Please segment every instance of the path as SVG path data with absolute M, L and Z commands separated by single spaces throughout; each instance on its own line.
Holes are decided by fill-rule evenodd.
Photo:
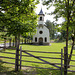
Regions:
M 9 47 L 9 43 L 6 43 L 6 47 Z M 4 44 L 0 44 L 0 47 L 4 47 Z M 11 43 L 11 46 L 13 46 L 13 43 Z M 0 48 L 1 51 L 3 48 Z

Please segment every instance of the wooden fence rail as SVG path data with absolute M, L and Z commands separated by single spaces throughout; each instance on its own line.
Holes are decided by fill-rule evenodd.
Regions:
M 37 51 L 24 50 L 20 50 L 23 52 L 29 55 L 20 55 L 22 56 L 29 57 L 33 57 L 39 59 L 43 58 L 56 59 L 60 59 L 61 61 L 61 63 L 56 63 L 43 62 L 37 62 L 33 61 L 21 60 L 19 61 L 27 62 L 36 63 L 43 64 L 47 64 L 54 65 L 58 68 L 56 65 L 57 64 L 57 65 L 61 65 L 62 66 L 58 69 L 55 70 L 61 70 L 61 75 L 62 75 L 62 72 L 64 68 L 63 65 L 64 67 L 63 60 L 64 60 L 63 55 L 64 54 L 62 49 L 61 48 L 61 52 L 49 52 Z M 46 53 L 57 54 L 61 54 L 61 58 L 49 57 L 37 56 L 35 56 L 28 52 L 42 53 Z M 23 65 L 21 66 L 26 67 L 41 68 L 39 67 L 27 66 Z M 71 70 L 66 70 L 70 72 L 75 72 L 75 71 Z M 74 67 L 75 67 L 74 65 L 68 65 Z M 51 68 L 46 68 L 49 69 L 53 69 Z M 71 61 L 75 61 L 75 60 L 71 60 Z M 69 53 L 68 55 L 70 55 Z M 74 54 L 73 56 L 75 56 Z M 68 58 L 67 60 L 69 60 Z M 42 61 L 44 61 L 43 59 Z M 43 67 L 43 69 L 44 69 L 44 68 Z
M 57 54 L 61 54 L 61 52 L 50 52 L 38 51 L 34 51 L 26 50 L 22 50 L 22 52 L 25 51 L 23 52 L 27 51 L 25 52 L 31 52 L 42 53 L 50 53 Z
M 13 41 L 13 43 L 11 42 L 12 40 L 9 40 L 9 46 L 8 47 L 6 47 L 6 41 L 4 41 L 4 47 L 0 47 L 0 48 L 4 48 L 4 49 L 13 49 L 13 50 L 16 50 L 16 53 L 13 53 L 13 52 L 5 52 L 5 51 L 0 51 L 0 53 L 12 54 L 15 55 L 15 58 L 12 57 L 10 57 L 9 56 L 7 57 L 7 56 L 0 56 L 0 58 L 13 59 L 15 60 L 15 63 L 12 63 L 12 62 L 5 62 L 5 61 L 2 61 L 0 60 L 0 62 L 2 62 L 2 63 L 12 64 L 15 65 L 15 71 L 18 71 L 20 69 L 21 70 L 21 67 L 41 68 L 40 69 L 51 69 L 51 70 L 61 70 L 61 75 L 62 75 L 62 71 L 63 71 L 63 69 L 64 69 L 64 73 L 65 71 L 69 71 L 69 72 L 75 72 L 75 71 L 72 70 L 68 70 L 67 68 L 63 68 L 67 66 L 65 64 L 63 64 L 63 61 L 65 61 L 64 58 L 67 55 L 65 53 L 63 53 L 63 49 L 61 49 L 61 52 L 30 51 L 30 50 L 22 50 L 22 47 L 20 47 L 20 50 L 18 46 L 16 49 L 15 47 L 11 47 L 11 46 L 14 46 L 16 44 L 14 43 L 15 41 Z M 26 65 L 22 65 L 22 62 L 38 63 L 38 64 L 48 64 L 57 68 L 57 69 L 53 69 L 54 68 L 34 67 L 34 66 L 26 66 Z M 36 56 L 32 54 L 34 52 L 34 53 L 49 53 L 49 54 L 60 54 L 60 57 L 58 58 L 58 57 L 45 57 L 45 56 Z M 32 57 L 42 61 L 42 62 L 37 62 L 37 61 L 22 60 L 22 57 Z M 56 59 L 56 60 L 58 59 L 62 61 L 60 63 L 52 63 L 45 60 L 41 58 L 47 58 L 47 59 Z M 28 42 L 28 40 L 27 39 L 24 40 L 24 39 L 21 40 L 21 44 L 24 44 L 24 43 L 30 43 L 30 41 Z M 75 65 L 68 65 L 72 67 L 75 67 Z M 71 60 L 72 62 L 75 62 L 75 60 Z M 25 53 L 26 55 L 24 55 L 22 53 Z M 75 54 L 72 55 L 72 56 L 75 56 Z M 66 59 L 67 62 L 69 59 Z M 70 55 L 69 53 L 68 55 Z M 60 65 L 59 67 L 58 65 Z M 64 57 L 63 56 L 64 55 Z M 63 67 L 63 66 L 65 66 Z M 65 69 L 66 69 L 66 70 Z
M 63 64 L 59 63 L 54 64 L 56 63 L 51 63 L 43 59 L 40 58 L 47 58 L 51 59 L 49 58 L 54 59 L 60 59 L 61 61 L 61 58 L 49 57 L 39 56 L 35 56 L 28 52 L 30 52 L 43 53 L 50 53 L 57 54 L 55 53 L 60 54 L 61 54 L 61 52 L 49 52 L 37 51 L 32 51 L 26 50 L 22 50 L 22 46 L 20 49 L 20 51 L 21 53 L 19 54 L 20 58 L 18 61 L 20 61 L 20 65 L 19 63 L 18 67 L 19 65 L 21 70 L 21 67 L 30 67 L 34 68 L 47 69 L 58 70 L 62 70 L 61 67 L 60 67 L 56 65 L 60 65 L 63 66 L 61 65 Z M 21 63 L 22 61 L 25 62 L 37 63 L 42 64 L 48 64 L 58 68 L 59 69 L 48 68 L 40 67 L 36 67 L 23 65 Z M 20 59 L 23 57 L 21 56 L 28 57 L 33 57 L 39 60 L 44 61 L 42 62 L 30 61 Z M 22 56 L 22 52 L 26 54 L 28 55 L 23 55 Z M 62 73 L 62 71 L 60 72 Z M 64 53 L 62 53 L 62 54 L 63 54 Z M 62 75 L 63 74 L 61 74 L 61 75 Z
M 11 46 L 15 47 L 15 41 L 17 40 L 13 39 L 9 38 L 10 39 L 4 38 L 3 42 L 4 41 L 2 44 L 0 44 L 0 45 L 0 49 L 2 47 L 4 47 L 4 51 L 7 47 L 12 47 Z M 20 39 L 20 44 L 30 44 L 33 43 L 29 41 L 31 41 L 31 39 L 25 38 L 25 40 L 24 42 L 24 38 L 22 39 Z M 5 46 L 1 46 L 2 45 L 3 45 Z M 9 46 L 7 46 L 7 45 L 8 45 Z

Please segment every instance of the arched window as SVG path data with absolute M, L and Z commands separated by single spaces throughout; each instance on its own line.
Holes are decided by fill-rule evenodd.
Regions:
M 37 37 L 35 37 L 35 42 L 37 42 Z
M 42 20 L 42 17 L 40 17 L 40 20 Z
M 45 42 L 47 42 L 47 38 L 45 36 Z

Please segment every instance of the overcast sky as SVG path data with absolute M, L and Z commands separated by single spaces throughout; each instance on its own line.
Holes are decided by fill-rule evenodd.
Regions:
M 41 1 L 37 6 L 36 11 L 36 12 L 38 15 L 42 7 L 43 12 L 45 15 L 44 21 L 46 22 L 46 20 L 50 20 L 51 22 L 55 21 L 54 17 L 53 19 L 54 15 L 48 15 L 45 13 L 52 13 L 50 12 L 54 11 L 55 7 L 52 6 L 52 8 L 51 6 L 49 10 L 47 10 L 47 6 L 43 6 Z M 62 23 L 63 19 L 61 18 L 60 18 L 57 23 L 59 24 Z

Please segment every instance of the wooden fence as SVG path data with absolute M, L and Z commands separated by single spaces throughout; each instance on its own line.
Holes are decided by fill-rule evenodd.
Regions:
M 3 48 L 11 47 L 11 46 L 15 47 L 15 39 L 10 39 L 12 38 L 6 39 L 6 37 L 0 45 L 0 49 L 1 48 L 5 47 Z M 31 39 L 23 38 L 24 39 L 20 39 L 20 44 L 31 44 L 32 42 L 32 40 Z
M 4 63 L 11 64 L 15 65 L 15 71 L 17 71 L 23 67 L 29 67 L 34 68 L 47 69 L 57 70 L 61 70 L 61 75 L 62 75 L 63 69 L 65 73 L 66 71 L 66 70 L 70 72 L 75 72 L 75 71 L 71 70 L 68 70 L 68 67 L 67 69 L 63 67 L 67 66 L 63 63 L 64 61 L 65 63 L 65 58 L 66 54 L 65 53 L 65 49 L 64 52 L 62 48 L 61 51 L 62 52 L 50 52 L 36 51 L 37 50 L 33 51 L 27 50 L 22 50 L 22 48 L 21 46 L 19 50 L 18 47 L 16 49 L 15 47 L 11 48 L 11 46 L 14 46 L 14 40 L 12 44 L 12 42 L 11 39 L 9 42 L 9 45 L 10 46 L 6 47 L 6 40 L 5 43 L 4 47 L 0 47 L 6 49 L 10 49 L 15 50 L 15 53 L 12 52 L 0 51 L 0 53 L 11 54 L 16 56 L 14 57 L 4 56 L 0 56 L 0 58 L 3 58 L 12 59 L 16 62 L 12 62 L 0 61 L 0 62 Z M 27 66 L 22 64 L 22 62 L 36 63 L 41 64 L 48 64 L 56 68 L 57 69 L 51 68 L 39 67 L 29 66 L 31 65 Z M 44 54 L 42 53 L 55 54 L 59 54 L 62 56 L 60 58 L 54 57 L 50 57 L 40 56 L 36 56 L 32 54 L 34 52 L 36 53 L 40 53 Z M 43 62 L 32 61 L 28 60 L 29 61 L 25 60 L 22 60 L 22 57 L 32 57 L 37 59 L 41 61 Z M 49 59 L 53 59 L 58 60 L 58 58 L 61 62 L 59 63 L 54 63 L 44 60 L 43 58 Z M 26 43 L 26 41 L 23 39 L 22 38 L 21 44 Z M 70 65 L 68 66 L 75 67 L 75 65 Z M 75 60 L 71 60 L 71 62 L 75 62 Z M 74 54 L 71 56 L 75 56 L 75 54 Z M 24 52 L 26 55 L 23 55 Z M 31 51 L 32 53 L 30 53 Z M 64 55 L 64 59 L 63 57 Z M 24 41 L 23 42 L 23 40 L 24 40 Z M 29 42 L 27 42 L 27 43 L 28 43 Z M 68 55 L 69 55 L 69 54 L 68 53 Z M 68 59 L 67 58 L 67 60 L 68 60 Z M 58 66 L 59 65 L 61 66 Z M 64 73 L 64 75 L 65 75 L 65 74 Z
M 19 60 L 21 62 L 19 66 L 20 66 L 20 69 L 21 69 L 21 66 L 23 66 L 23 67 L 42 68 L 42 67 L 25 66 L 25 65 L 21 65 L 22 61 L 24 62 L 39 63 L 39 64 L 48 64 L 51 65 L 57 68 L 57 69 L 53 69 L 53 68 L 43 68 L 43 69 L 61 70 L 61 75 L 62 75 L 62 72 L 64 70 L 64 73 L 66 69 L 63 67 L 66 66 L 63 62 L 65 62 L 65 56 L 64 56 L 64 58 L 63 58 L 63 55 L 66 55 L 64 54 L 65 52 L 64 51 L 66 50 L 63 51 L 63 49 L 61 49 L 61 52 L 43 52 L 43 51 L 30 51 L 30 50 L 22 50 L 22 48 L 20 48 L 20 59 Z M 57 57 L 44 57 L 44 56 L 35 56 L 29 52 L 35 52 L 36 53 L 60 54 L 61 56 L 60 58 L 57 58 Z M 22 56 L 24 57 L 33 57 L 44 62 L 43 63 L 42 62 L 35 62 L 35 61 L 25 61 L 25 60 L 21 60 Z M 58 59 L 62 61 L 60 63 L 52 63 L 52 62 L 49 62 L 41 58 L 46 58 L 46 59 L 54 59 L 58 61 Z M 67 71 L 69 71 L 69 72 L 75 72 L 74 70 L 68 70 L 68 68 L 67 68 Z M 69 65 L 70 67 L 75 67 L 75 65 Z M 22 55 L 22 52 L 28 55 Z M 75 60 L 71 60 L 71 62 L 75 62 Z M 74 54 L 72 56 L 75 56 Z M 69 59 L 67 59 L 67 62 Z M 68 55 L 70 55 L 69 53 Z M 58 65 L 60 65 L 59 67 Z M 63 53 L 64 52 L 64 53 Z

